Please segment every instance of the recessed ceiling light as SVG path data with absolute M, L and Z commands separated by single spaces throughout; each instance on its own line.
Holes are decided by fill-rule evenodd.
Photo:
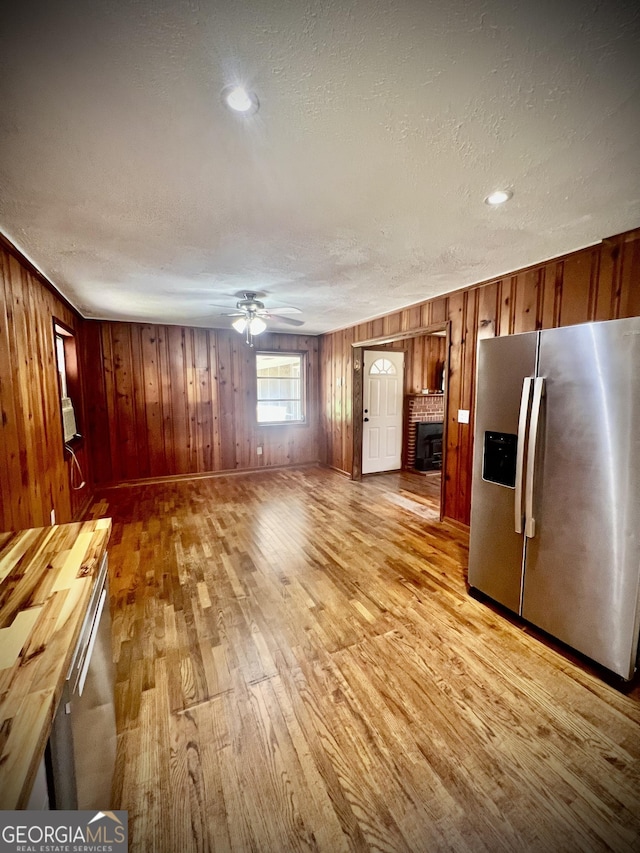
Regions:
M 484 199 L 485 203 L 492 206 L 503 204 L 512 198 L 513 194 L 512 190 L 498 190 L 493 192 Z
M 246 116 L 251 115 L 257 112 L 259 108 L 259 101 L 255 92 L 249 91 L 243 87 L 235 85 L 226 87 L 222 92 L 222 99 L 226 106 L 233 111 Z

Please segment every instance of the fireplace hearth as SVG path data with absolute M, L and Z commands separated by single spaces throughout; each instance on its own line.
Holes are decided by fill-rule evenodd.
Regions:
M 433 470 L 441 470 L 442 460 L 443 423 L 420 422 L 416 424 L 416 444 L 415 461 L 414 466 L 416 470 L 424 471 Z

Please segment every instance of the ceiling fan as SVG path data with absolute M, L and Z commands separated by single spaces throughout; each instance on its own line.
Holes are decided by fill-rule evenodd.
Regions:
M 264 303 L 258 300 L 256 292 L 243 292 L 243 298 L 236 303 L 237 310 L 223 315 L 237 318 L 232 324 L 233 328 L 241 334 L 245 334 L 246 344 L 253 346 L 253 337 L 263 332 L 267 328 L 266 320 L 273 319 L 295 326 L 302 326 L 304 321 L 285 315 L 301 313 L 300 309 L 292 307 L 282 307 L 277 309 L 277 314 L 266 309 Z

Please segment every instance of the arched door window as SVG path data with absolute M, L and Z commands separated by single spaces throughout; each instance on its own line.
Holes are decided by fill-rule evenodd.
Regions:
M 370 375 L 396 375 L 396 370 L 395 365 L 388 359 L 384 358 L 379 358 L 372 363 L 369 372 Z

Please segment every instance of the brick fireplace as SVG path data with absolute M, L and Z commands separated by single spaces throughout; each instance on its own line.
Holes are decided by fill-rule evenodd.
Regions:
M 404 468 L 413 470 L 415 466 L 416 450 L 416 424 L 421 423 L 444 423 L 444 394 L 440 393 L 427 394 L 409 395 L 405 397 L 405 431 L 404 454 Z

